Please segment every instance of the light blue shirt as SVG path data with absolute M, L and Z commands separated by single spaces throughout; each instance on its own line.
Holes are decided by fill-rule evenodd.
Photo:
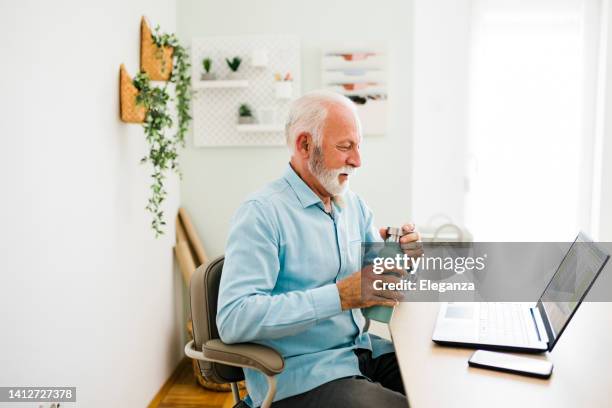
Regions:
M 334 202 L 331 214 L 325 213 L 322 201 L 303 181 L 289 165 L 284 176 L 250 196 L 234 214 L 226 247 L 224 264 L 219 293 L 217 323 L 221 339 L 226 343 L 253 342 L 269 346 L 278 351 L 285 359 L 285 370 L 279 374 L 275 401 L 305 392 L 335 379 L 361 374 L 354 348 L 371 349 L 374 357 L 393 351 L 392 343 L 363 331 L 365 320 L 360 309 L 342 311 L 336 282 L 361 269 L 360 263 L 361 243 L 382 241 L 373 223 L 372 213 L 357 195 L 348 190 L 343 196 L 344 204 L 343 208 Z M 244 369 L 249 398 L 246 402 L 253 406 L 260 406 L 267 391 L 267 383 L 264 375 L 254 369 Z

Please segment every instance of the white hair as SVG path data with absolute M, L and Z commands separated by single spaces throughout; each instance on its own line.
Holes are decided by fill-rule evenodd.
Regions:
M 322 142 L 322 129 L 328 113 L 328 109 L 330 105 L 338 104 L 348 108 L 353 114 L 358 133 L 361 138 L 361 125 L 357 113 L 356 105 L 347 97 L 334 92 L 324 90 L 310 91 L 296 100 L 291 105 L 287 121 L 285 127 L 285 133 L 288 147 L 292 154 L 295 150 L 295 146 L 296 140 L 301 133 L 310 133 L 316 146 L 320 147 Z

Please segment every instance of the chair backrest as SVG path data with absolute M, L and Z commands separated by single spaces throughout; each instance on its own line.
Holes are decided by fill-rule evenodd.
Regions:
M 203 344 L 212 339 L 219 339 L 219 333 L 216 325 L 217 305 L 220 281 L 225 257 L 221 256 L 204 265 L 199 266 L 192 276 L 190 284 L 190 303 L 193 328 L 194 343 L 196 350 L 201 351 Z M 202 375 L 209 381 L 220 384 L 240 381 L 244 379 L 243 369 L 218 363 L 197 360 Z

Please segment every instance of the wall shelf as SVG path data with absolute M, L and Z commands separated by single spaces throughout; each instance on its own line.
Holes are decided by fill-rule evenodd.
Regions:
M 291 100 L 299 95 L 301 90 L 300 74 L 301 62 L 301 55 L 299 38 L 292 35 L 245 35 L 243 36 L 216 36 L 192 39 L 191 52 L 191 66 L 194 89 L 192 102 L 193 130 L 193 143 L 195 147 L 285 146 L 284 121 L 288 114 Z M 248 105 L 259 123 L 241 124 L 237 123 L 237 116 L 242 103 Z M 204 58 L 210 58 L 217 80 L 202 81 L 202 62 Z M 233 77 L 225 59 L 239 56 L 243 61 L 238 70 L 239 78 Z M 288 74 L 294 79 L 280 85 L 275 79 L 277 73 L 284 77 Z
M 201 81 L 194 81 L 192 85 L 194 89 L 215 89 L 238 88 L 246 88 L 250 85 L 248 80 L 208 80 L 204 81 L 200 80 Z
M 266 124 L 246 124 L 242 125 L 237 125 L 237 131 L 240 132 L 284 132 L 284 126 L 280 125 L 272 124 L 274 125 Z
M 354 46 L 343 44 L 328 47 L 322 50 L 322 68 L 321 77 L 322 85 L 327 89 L 347 96 L 355 102 L 362 126 L 363 135 L 383 135 L 387 132 L 388 101 L 388 72 L 387 68 L 388 48 L 387 43 L 382 43 L 361 44 Z

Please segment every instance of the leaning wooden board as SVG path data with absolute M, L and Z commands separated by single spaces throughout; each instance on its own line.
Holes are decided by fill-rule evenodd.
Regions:
M 196 267 L 194 260 L 190 252 L 189 246 L 187 241 L 182 241 L 177 243 L 174 249 L 184 281 L 188 288 L 193 272 L 195 271 Z
M 174 249 L 184 281 L 186 286 L 189 287 L 192 275 L 196 268 L 201 265 L 206 263 L 208 259 L 200 240 L 189 217 L 184 209 L 180 207 L 178 216 L 176 218 L 176 245 Z M 199 384 L 203 387 L 210 390 L 227 392 L 231 390 L 230 384 L 216 384 L 205 379 L 202 375 L 196 360 L 192 360 L 192 364 L 193 372 Z M 192 320 L 187 321 L 187 328 L 190 338 L 193 338 L 192 327 Z M 238 385 L 241 390 L 245 389 L 244 381 L 240 381 Z
M 202 244 L 198 236 L 189 216 L 184 208 L 179 208 L 179 215 L 180 223 L 184 229 L 186 235 L 191 247 L 194 251 L 196 255 L 196 267 L 206 263 L 208 259 Z

